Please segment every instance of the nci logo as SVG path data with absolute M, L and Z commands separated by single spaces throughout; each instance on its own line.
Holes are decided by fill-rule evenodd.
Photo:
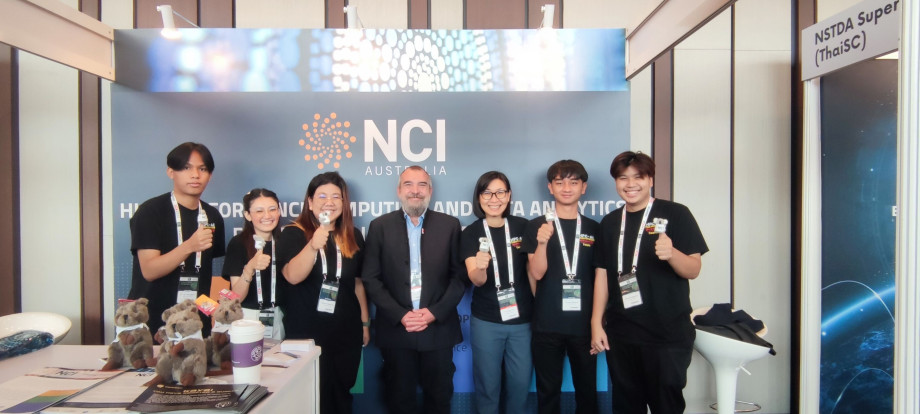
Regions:
M 366 119 L 364 123 L 364 160 L 367 165 L 364 175 L 397 175 L 409 165 L 420 165 L 432 175 L 446 175 L 446 170 L 442 163 L 446 161 L 446 119 L 436 119 L 433 127 L 427 120 L 411 119 L 402 123 L 397 120 L 386 120 L 383 128 L 374 120 Z M 353 157 L 352 146 L 358 139 L 350 130 L 352 122 L 339 120 L 334 112 L 325 117 L 318 113 L 314 114 L 312 123 L 303 123 L 304 138 L 300 139 L 298 144 L 309 152 L 304 156 L 305 161 L 316 164 L 318 169 L 332 168 L 339 169 L 342 161 Z M 375 158 L 375 154 L 383 156 Z M 405 165 L 391 165 L 397 163 Z
M 446 175 L 445 167 L 441 164 L 446 160 L 446 120 L 437 118 L 434 130 L 427 121 L 419 119 L 411 119 L 400 125 L 397 120 L 387 120 L 385 135 L 374 120 L 364 120 L 364 162 L 369 163 L 375 163 L 375 145 L 389 164 L 401 161 L 398 155 L 410 164 L 421 165 L 431 175 Z M 397 175 L 409 165 L 367 165 L 365 175 Z M 435 163 L 427 165 L 421 163 L 430 162 L 433 154 Z
M 304 137 L 299 140 L 298 144 L 309 152 L 303 158 L 308 162 L 316 162 L 317 169 L 323 169 L 329 166 L 338 169 L 343 158 L 352 158 L 351 145 L 357 140 L 347 129 L 351 126 L 349 121 L 337 121 L 338 116 L 334 112 L 325 117 L 318 113 L 314 114 L 312 123 L 303 123 Z

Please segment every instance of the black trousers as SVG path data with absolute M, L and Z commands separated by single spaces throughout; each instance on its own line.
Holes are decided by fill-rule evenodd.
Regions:
M 417 405 L 417 388 L 420 384 L 424 395 L 423 401 L 424 413 L 440 413 L 449 414 L 451 409 L 451 400 L 453 393 L 453 377 L 455 370 L 453 362 L 453 349 L 450 347 L 442 349 L 429 351 L 418 351 L 410 349 L 382 348 L 381 353 L 383 360 L 383 372 L 387 405 L 390 412 L 396 414 L 412 414 L 420 412 Z
M 362 349 L 361 344 L 338 347 L 324 347 L 319 359 L 320 367 L 319 389 L 320 393 L 320 414 L 351 414 L 353 398 L 349 390 L 354 386 L 361 358 Z
M 684 413 L 685 403 L 682 392 L 687 382 L 686 372 L 690 364 L 693 350 L 692 344 L 660 345 L 624 343 L 613 340 L 610 344 L 610 350 L 606 352 L 609 372 L 611 377 L 612 403 L 613 413 L 622 414 L 647 414 L 647 407 L 653 414 Z
M 598 413 L 598 405 L 596 387 L 597 376 L 596 367 L 596 356 L 590 354 L 590 337 L 540 332 L 534 332 L 532 336 L 532 350 L 533 364 L 536 376 L 536 385 L 538 400 L 539 413 L 558 414 L 561 410 L 560 401 L 563 376 L 564 358 L 567 354 L 570 362 L 576 401 L 576 413 Z

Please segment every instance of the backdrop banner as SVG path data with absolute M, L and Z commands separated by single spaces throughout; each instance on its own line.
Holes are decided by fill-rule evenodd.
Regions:
M 629 148 L 629 94 L 624 85 L 621 52 L 611 67 L 590 66 L 603 71 L 574 90 L 544 88 L 539 92 L 469 88 L 469 93 L 448 89 L 423 93 L 386 93 L 358 92 L 359 88 L 329 92 L 306 88 L 291 92 L 251 92 L 233 86 L 220 93 L 191 93 L 115 84 L 112 89 L 112 132 L 115 286 L 116 298 L 126 296 L 131 284 L 131 264 L 129 219 L 140 203 L 173 188 L 166 175 L 165 154 L 183 141 L 201 142 L 210 148 L 217 166 L 202 199 L 218 208 L 226 223 L 227 240 L 243 227 L 242 196 L 252 188 L 263 187 L 275 191 L 281 200 L 282 224 L 286 224 L 302 212 L 305 189 L 310 179 L 320 172 L 337 171 L 348 181 L 355 224 L 364 233 L 373 218 L 400 208 L 396 192 L 398 176 L 408 165 L 421 165 L 433 178 L 431 209 L 458 217 L 464 227 L 473 222 L 473 186 L 481 173 L 499 169 L 509 177 L 513 189 L 512 214 L 534 219 L 553 205 L 547 186 L 546 168 L 562 158 L 580 161 L 589 172 L 588 190 L 579 203 L 582 213 L 597 220 L 622 205 L 608 172 L 613 156 Z M 458 307 L 465 342 L 455 347 L 455 412 L 471 411 L 473 386 L 469 334 L 469 292 Z M 382 403 L 381 358 L 372 341 L 365 353 L 355 392 L 355 410 L 376 413 Z M 138 30 L 118 35 L 121 47 L 153 47 L 145 52 L 133 49 L 132 54 L 149 57 L 118 66 L 120 77 L 153 79 L 156 52 L 160 31 Z M 596 44 L 623 43 L 623 30 L 591 31 Z M 519 56 L 500 48 L 487 53 L 492 66 L 505 66 Z M 564 79 L 567 68 L 586 68 L 568 51 L 557 61 Z M 608 391 L 605 358 L 598 358 L 598 391 Z M 472 31 L 440 31 L 440 35 L 470 36 Z M 319 59 L 317 50 L 299 50 L 301 55 Z M 299 81 L 311 80 L 311 72 L 296 72 Z M 574 390 L 566 368 L 564 391 Z M 536 31 L 521 31 L 520 39 L 537 35 Z M 615 90 L 612 83 L 596 79 L 621 79 Z M 323 30 L 320 36 L 334 36 L 338 30 Z M 223 261 L 215 261 L 214 271 L 219 274 Z M 331 62 L 337 48 L 325 51 Z M 609 47 L 601 47 L 596 54 L 610 53 Z M 495 33 L 476 31 L 487 38 Z M 200 62 L 201 68 L 216 63 Z M 185 85 L 180 78 L 173 85 Z M 144 42 L 124 42 L 130 38 Z
M 898 60 L 879 59 L 857 63 L 821 78 L 822 180 L 822 214 L 823 242 L 822 255 L 820 413 L 864 412 L 893 413 L 895 310 L 895 218 L 891 207 L 896 205 Z

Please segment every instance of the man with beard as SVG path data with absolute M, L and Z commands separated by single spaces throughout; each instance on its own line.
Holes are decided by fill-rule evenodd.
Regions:
M 458 219 L 428 209 L 432 187 L 429 174 L 420 166 L 410 166 L 400 176 L 397 192 L 402 208 L 377 218 L 371 222 L 367 235 L 362 279 L 368 296 L 377 306 L 375 343 L 381 349 L 386 400 L 390 413 L 418 413 L 416 387 L 420 384 L 424 392 L 424 413 L 449 413 L 453 387 L 452 379 L 455 369 L 452 359 L 452 347 L 463 340 L 456 308 L 465 291 L 465 268 L 459 254 L 461 227 Z

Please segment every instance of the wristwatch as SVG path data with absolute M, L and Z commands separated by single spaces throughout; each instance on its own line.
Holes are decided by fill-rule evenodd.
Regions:
M 369 320 L 367 321 L 363 321 L 362 324 L 363 327 L 370 327 L 371 323 L 371 321 Z

